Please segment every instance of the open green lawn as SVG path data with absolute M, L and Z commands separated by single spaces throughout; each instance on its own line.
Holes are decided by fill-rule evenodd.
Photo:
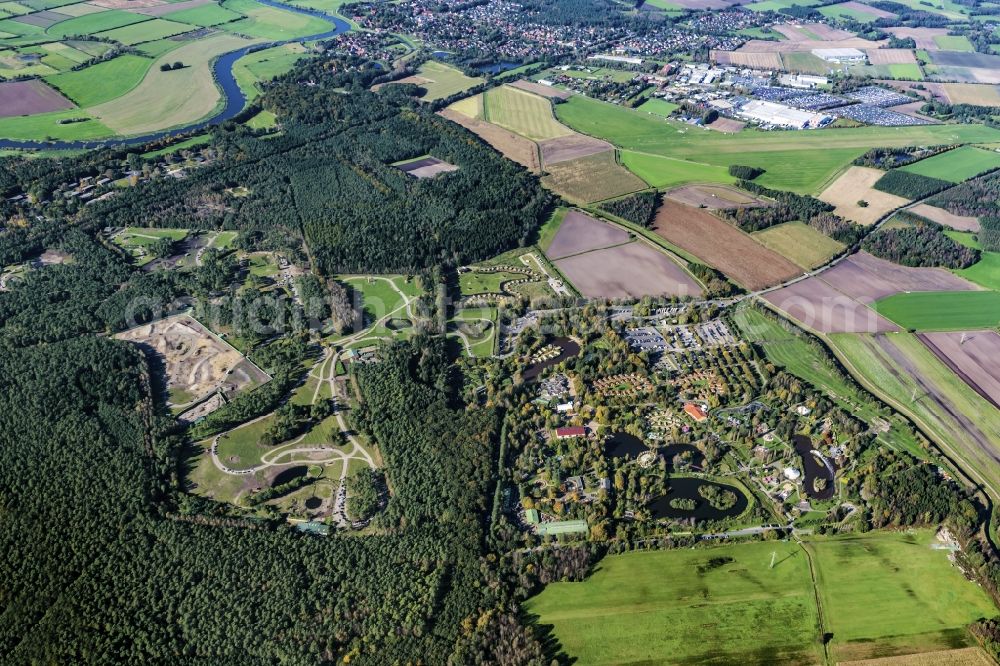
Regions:
M 537 245 L 543 252 L 547 251 L 562 224 L 568 209 L 561 206 L 555 210 L 550 218 L 539 228 Z
M 491 356 L 494 352 L 498 313 L 496 308 L 485 307 L 483 308 L 467 308 L 457 311 L 451 323 L 453 329 L 460 330 L 464 335 L 469 345 L 468 350 L 473 357 L 480 358 Z M 464 344 L 456 332 L 453 336 L 459 339 L 464 349 Z
M 967 37 L 963 35 L 940 35 L 933 38 L 936 45 L 942 50 L 972 52 L 976 50 Z
M 694 549 L 634 552 L 604 557 L 586 581 L 551 583 L 525 606 L 541 626 L 551 625 L 556 639 L 577 664 L 665 663 L 746 664 L 823 663 L 820 634 L 832 634 L 829 646 L 835 661 L 970 645 L 964 626 L 971 621 L 996 612 L 986 594 L 951 565 L 945 551 L 931 549 L 934 531 L 925 529 L 899 533 L 880 533 L 805 542 L 804 546 L 787 542 L 761 542 Z M 817 589 L 823 610 L 822 628 L 816 600 Z M 814 562 L 816 585 L 810 576 L 809 556 Z
M 404 303 L 403 299 L 391 285 L 390 281 L 401 291 L 408 296 L 417 296 L 420 292 L 414 280 L 407 282 L 404 276 L 348 276 L 339 280 L 348 285 L 356 292 L 360 292 L 362 305 L 364 309 L 366 319 L 365 326 L 400 308 Z M 401 310 L 394 316 L 405 317 L 405 311 Z
M 955 183 L 959 183 L 983 172 L 1000 167 L 1000 153 L 971 146 L 963 146 L 902 167 L 901 170 L 925 176 L 949 181 Z
M 158 40 L 188 32 L 194 29 L 191 25 L 162 19 L 155 19 L 141 23 L 130 25 L 99 33 L 95 36 L 120 42 L 126 45 L 134 45 Z
M 726 167 L 703 164 L 696 162 L 631 151 L 621 151 L 621 163 L 651 186 L 659 188 L 667 188 L 692 182 L 725 184 L 734 183 L 736 179 L 729 174 Z
M 971 281 L 993 290 L 1000 291 L 1000 253 L 996 252 L 983 252 L 979 262 L 968 268 L 955 271 L 955 273 Z
M 183 42 L 181 46 L 157 58 L 141 82 L 126 94 L 90 108 L 90 112 L 117 133 L 128 135 L 163 129 L 198 120 L 212 113 L 221 101 L 221 94 L 216 85 L 210 67 L 211 62 L 216 56 L 256 42 L 220 32 L 197 41 Z M 184 62 L 184 69 L 166 72 L 160 71 L 160 63 Z
M 966 581 L 960 570 L 949 564 L 946 551 L 930 549 L 935 537 L 932 530 L 914 530 L 900 533 L 875 533 L 807 542 L 805 546 L 813 552 L 826 630 L 834 635 L 829 647 L 838 661 L 880 655 L 902 647 L 911 651 L 931 651 L 951 648 L 962 642 L 973 644 L 964 627 L 980 617 L 992 617 L 997 611 L 981 587 Z
M 904 328 L 922 331 L 972 330 L 1000 326 L 1000 291 L 966 291 L 962 292 L 913 292 L 896 294 L 878 301 L 873 305 L 876 311 Z
M 940 15 L 950 19 L 965 20 L 969 10 L 951 0 L 893 0 L 912 9 L 914 9 Z
M 847 18 L 862 22 L 873 22 L 878 18 L 875 14 L 843 5 L 837 4 L 835 5 L 830 5 L 820 8 L 819 11 L 822 15 L 835 18 Z
M 923 80 L 923 75 L 919 65 L 915 63 L 902 63 L 898 64 L 892 64 L 888 65 L 890 76 L 895 79 L 916 80 Z
M 201 134 L 189 138 L 166 147 L 141 154 L 144 159 L 155 159 L 167 154 L 172 154 L 188 148 L 208 144 L 211 140 L 211 136 L 207 134 Z
M 92 118 L 90 114 L 80 109 L 69 109 L 67 110 L 31 115 L 0 118 L 0 135 L 4 138 L 42 141 L 48 138 L 69 140 L 99 138 L 111 135 L 112 131 L 99 121 Z M 58 121 L 82 119 L 87 119 L 79 122 L 62 123 Z
M 138 85 L 152 64 L 152 59 L 130 54 L 124 54 L 110 60 L 104 61 L 79 70 L 66 72 L 46 78 L 47 82 L 57 88 L 66 96 L 82 107 L 92 106 L 119 97 Z
M 502 282 L 520 279 L 526 277 L 520 273 L 500 272 L 491 273 L 471 272 L 466 272 L 459 275 L 459 284 L 460 290 L 463 295 L 468 295 L 484 293 L 500 293 L 500 286 Z
M 679 105 L 659 98 L 652 98 L 637 107 L 637 110 L 646 112 L 655 115 L 663 117 L 667 117 L 680 106 Z
M 188 229 L 172 228 L 149 228 L 127 227 L 124 232 L 115 238 L 116 243 L 124 247 L 135 246 L 146 247 L 161 239 L 166 238 L 176 241 L 184 239 L 189 233 Z
M 796 221 L 782 224 L 751 234 L 760 243 L 786 257 L 803 268 L 809 269 L 823 264 L 845 248 L 843 244 L 828 237 L 811 227 L 801 222 Z
M 110 10 L 101 12 L 89 14 L 59 22 L 49 27 L 45 32 L 52 37 L 64 37 L 70 35 L 89 35 L 110 30 L 132 24 L 151 20 L 150 17 L 121 10 Z
M 507 86 L 502 86 L 488 91 L 484 96 L 485 118 L 491 122 L 533 140 L 542 140 L 572 135 L 573 131 L 560 123 L 554 118 L 550 101 L 538 95 Z
M 262 455 L 268 452 L 269 448 L 259 444 L 261 437 L 273 421 L 273 414 L 248 425 L 244 425 L 220 437 L 218 443 L 218 455 L 223 464 L 232 469 L 246 469 L 260 463 Z M 235 456 L 239 460 L 231 460 Z
M 427 80 L 418 85 L 426 91 L 422 98 L 427 101 L 433 101 L 451 96 L 480 84 L 485 80 L 479 77 L 469 77 L 459 70 L 443 63 L 433 60 L 428 60 L 419 67 L 416 75 Z
M 275 77 L 288 72 L 305 54 L 305 49 L 301 44 L 293 43 L 253 52 L 239 59 L 235 64 L 233 70 L 237 82 L 250 102 L 257 98 L 261 91 L 258 83 L 269 81 Z
M 270 129 L 276 126 L 277 122 L 277 117 L 272 111 L 262 110 L 244 123 L 248 127 L 252 129 Z
M 552 583 L 526 604 L 527 613 L 538 616 L 538 624 L 554 626 L 554 635 L 578 666 L 591 664 L 662 663 L 666 657 L 671 663 L 816 663 L 821 661 L 818 616 L 805 553 L 796 543 L 752 543 L 702 549 L 635 552 L 605 557 L 586 581 Z M 776 553 L 776 567 L 770 568 L 772 553 Z
M 807 131 L 766 131 L 746 130 L 736 134 L 725 134 L 714 132 L 581 96 L 573 96 L 567 102 L 556 106 L 556 114 L 563 123 L 583 133 L 608 140 L 623 149 L 679 159 L 689 159 L 716 166 L 743 164 L 765 168 L 767 172 L 757 180 L 764 186 L 804 193 L 817 192 L 854 159 L 873 146 L 905 146 L 979 143 L 1000 141 L 1000 131 L 980 125 L 931 125 L 893 128 L 879 127 Z
M 204 27 L 214 26 L 242 18 L 242 14 L 227 9 L 218 4 L 213 3 L 166 14 L 162 17 L 168 20 Z
M 332 29 L 332 24 L 320 18 L 260 4 L 251 0 L 225 0 L 222 5 L 225 9 L 242 14 L 248 17 L 237 21 L 220 25 L 220 29 L 254 38 L 261 38 L 271 40 L 280 40 L 311 36 Z
M 755 11 L 776 11 L 796 6 L 805 7 L 814 6 L 820 4 L 820 0 L 764 0 L 762 1 L 753 3 L 745 6 L 749 9 Z

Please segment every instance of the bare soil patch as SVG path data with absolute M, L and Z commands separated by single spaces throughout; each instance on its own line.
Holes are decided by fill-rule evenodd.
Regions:
M 230 396 L 242 390 L 267 381 L 271 378 L 237 351 L 190 316 L 182 314 L 133 328 L 116 334 L 115 338 L 136 343 L 161 362 L 166 378 L 166 387 L 170 395 L 168 404 L 179 406 L 192 405 L 217 392 Z
M 1000 86 L 990 84 L 944 83 L 938 85 L 943 89 L 946 99 L 953 104 L 966 104 L 982 106 L 1000 106 Z
M 738 188 L 719 185 L 687 185 L 668 190 L 664 196 L 679 203 L 694 207 L 703 206 L 711 210 L 757 207 L 768 206 L 768 202 Z
M 409 175 L 419 179 L 432 178 L 442 173 L 457 171 L 459 167 L 430 156 L 416 160 L 396 165 L 396 168 Z
M 631 236 L 625 230 L 594 218 L 577 210 L 567 212 L 561 225 L 546 254 L 550 259 L 554 260 L 581 253 L 628 242 Z
M 65 109 L 74 108 L 74 104 L 57 91 L 40 80 L 36 79 L 27 81 L 12 81 L 0 83 L 0 117 L 7 117 L 34 114 Z
M 888 48 L 884 49 L 868 49 L 866 52 L 868 56 L 870 64 L 875 65 L 908 64 L 916 64 L 916 59 L 912 51 L 908 49 L 897 49 Z M 878 11 L 873 8 L 867 8 L 873 12 Z
M 803 270 L 781 255 L 766 248 L 739 230 L 702 209 L 691 207 L 668 199 L 661 206 L 654 221 L 653 231 L 669 241 L 721 271 L 749 290 L 756 290 L 772 286 L 801 274 Z
M 824 41 L 839 41 L 856 39 L 856 36 L 851 32 L 831 27 L 823 23 L 810 23 L 803 26 L 805 29 L 814 34 Z M 847 2 L 845 6 L 853 6 L 867 13 L 875 13 L 880 11 L 873 8 L 867 5 L 855 2 Z M 887 16 L 894 16 L 896 15 L 886 12 Z
M 514 133 L 487 122 L 468 117 L 452 109 L 445 109 L 437 113 L 442 116 L 464 127 L 474 133 L 496 150 L 509 159 L 520 164 L 535 173 L 540 172 L 540 166 L 537 146 L 529 140 Z
M 969 332 L 939 332 L 918 334 L 918 338 L 946 365 L 974 390 L 996 407 L 1000 408 L 1000 335 L 995 331 L 973 331 Z
M 567 161 L 607 151 L 613 150 L 613 146 L 609 143 L 583 134 L 575 134 L 541 141 L 537 144 L 541 150 L 543 164 L 548 165 Z
M 924 115 L 919 112 L 920 108 L 924 105 L 924 101 L 915 101 L 910 103 L 889 107 L 890 110 L 933 123 L 939 123 L 941 122 L 937 119 Z
M 944 209 L 924 203 L 920 203 L 908 208 L 909 211 L 943 225 L 959 231 L 979 232 L 981 228 L 977 217 L 956 215 Z
M 888 212 L 907 204 L 909 200 L 874 189 L 874 184 L 885 174 L 882 170 L 866 167 L 852 166 L 818 196 L 819 199 L 836 207 L 834 213 L 863 225 L 871 225 Z M 858 205 L 861 201 L 866 202 L 866 206 Z
M 551 99 L 567 99 L 573 94 L 569 91 L 561 90 L 554 87 L 526 80 L 519 80 L 509 84 L 511 86 L 517 88 Z
M 724 133 L 738 133 L 745 127 L 746 123 L 729 118 L 720 117 L 706 126 L 710 128 L 710 129 Z
M 751 40 L 747 42 L 738 49 L 737 53 L 784 53 L 810 51 L 817 48 L 853 48 L 864 50 L 877 48 L 884 42 L 875 42 L 861 38 L 855 37 L 835 40 L 826 40 L 821 43 L 815 41 L 783 41 L 779 42 L 760 40 Z
M 542 178 L 542 184 L 574 203 L 589 203 L 619 196 L 648 188 L 645 182 L 617 163 L 614 150 L 609 150 L 590 155 L 545 166 L 546 175 Z
M 18 22 L 35 26 L 45 29 L 55 24 L 71 18 L 71 16 L 53 11 L 46 10 L 16 17 L 12 19 Z
M 665 254 L 641 241 L 635 241 L 627 244 L 588 252 L 556 261 L 556 266 L 583 295 L 589 298 L 638 298 L 644 296 L 699 296 L 703 292 L 697 282 Z
M 935 268 L 914 268 L 901 266 L 878 258 L 865 252 L 858 252 L 821 274 L 822 279 L 836 289 L 853 298 L 869 303 L 894 294 L 907 291 L 961 291 L 980 290 L 981 288 L 943 269 Z
M 948 29 L 944 28 L 908 27 L 892 27 L 884 29 L 899 38 L 913 38 L 918 49 L 931 50 L 940 50 L 933 38 L 937 36 L 944 36 L 948 34 Z
M 763 296 L 769 303 L 792 318 L 813 330 L 825 333 L 871 333 L 895 331 L 899 330 L 897 326 L 860 302 L 835 289 L 819 278 L 813 277 L 768 293 Z

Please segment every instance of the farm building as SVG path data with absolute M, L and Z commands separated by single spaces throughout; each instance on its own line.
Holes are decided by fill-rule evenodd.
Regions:
M 764 124 L 802 129 L 822 126 L 831 120 L 831 116 L 795 109 L 779 103 L 758 100 L 754 100 L 747 103 L 739 110 L 738 115 L 746 119 Z
M 702 407 L 693 403 L 688 403 L 684 405 L 684 411 L 694 420 L 699 423 L 704 421 L 709 417 Z
M 812 54 L 828 62 L 846 63 L 851 62 L 862 62 L 866 61 L 867 57 L 863 51 L 853 48 L 827 48 L 823 49 L 816 49 L 812 50 Z
M 566 439 L 576 437 L 582 437 L 586 435 L 586 429 L 581 426 L 573 426 L 571 427 L 561 427 L 556 429 L 556 435 L 558 439 Z

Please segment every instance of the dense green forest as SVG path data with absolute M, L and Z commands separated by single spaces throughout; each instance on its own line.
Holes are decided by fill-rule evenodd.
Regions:
M 979 217 L 981 228 L 978 237 L 983 249 L 989 251 L 1000 251 L 1000 173 L 994 173 L 967 181 L 935 196 L 928 203 L 945 208 L 954 214 Z
M 909 222 L 911 226 L 882 229 L 866 238 L 862 247 L 871 254 L 904 266 L 917 267 L 942 267 L 954 269 L 966 268 L 976 263 L 980 257 L 979 251 L 960 244 L 946 235 L 942 226 L 903 211 L 896 216 Z

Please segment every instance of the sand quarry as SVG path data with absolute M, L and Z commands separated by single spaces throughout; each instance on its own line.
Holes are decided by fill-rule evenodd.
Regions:
M 170 406 L 180 408 L 196 405 L 214 394 L 221 393 L 229 397 L 240 391 L 268 381 L 270 377 L 228 344 L 213 334 L 189 315 L 178 315 L 139 326 L 117 334 L 116 338 L 141 345 L 159 358 L 163 365 Z M 222 399 L 212 400 L 210 406 L 217 408 L 223 404 Z M 197 412 L 202 416 L 212 410 L 203 408 Z

